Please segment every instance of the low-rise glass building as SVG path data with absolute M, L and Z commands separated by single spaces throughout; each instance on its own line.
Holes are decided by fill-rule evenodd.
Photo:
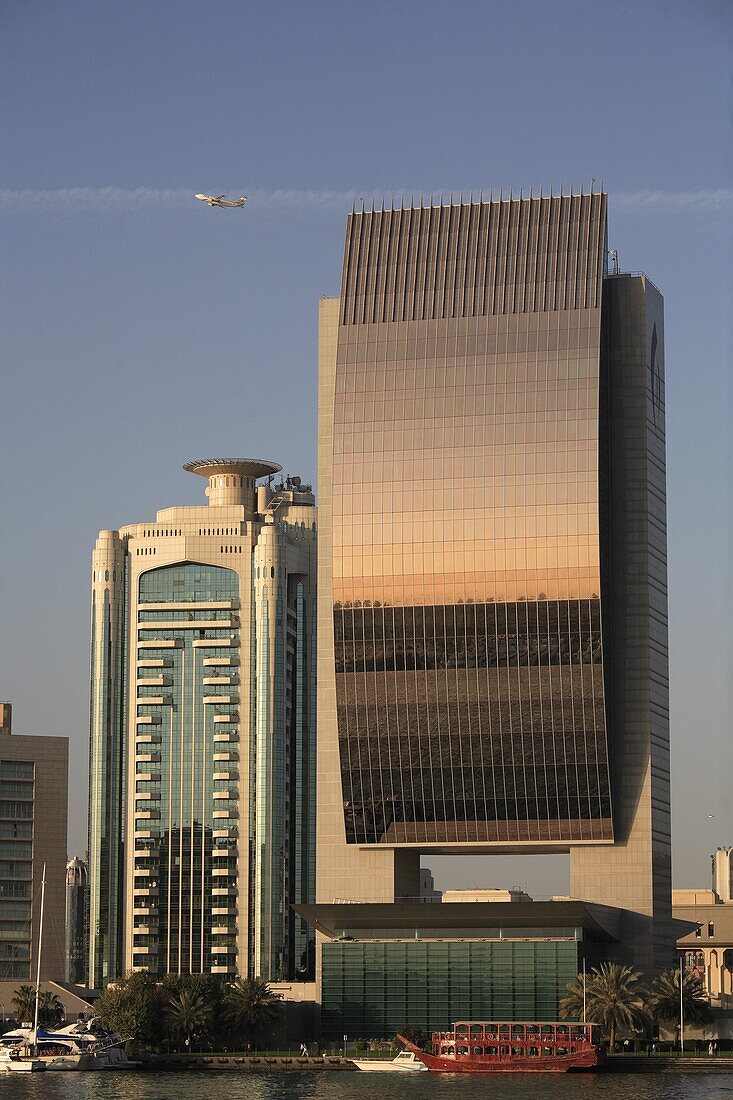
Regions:
M 457 1019 L 516 1021 L 551 1021 L 561 1018 L 559 1005 L 568 985 L 585 966 L 597 965 L 615 937 L 605 914 L 579 902 L 527 902 L 513 903 L 396 903 L 391 905 L 350 903 L 297 907 L 323 936 L 321 957 L 322 1039 L 393 1037 L 404 1025 L 420 1026 L 424 1031 L 445 1030 Z

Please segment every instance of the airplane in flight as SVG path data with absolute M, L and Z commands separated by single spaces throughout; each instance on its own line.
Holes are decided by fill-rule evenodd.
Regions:
M 195 194 L 196 199 L 206 203 L 211 207 L 225 207 L 232 208 L 243 207 L 246 201 L 246 194 L 237 199 L 232 201 L 226 201 L 225 195 L 215 196 L 204 194 Z

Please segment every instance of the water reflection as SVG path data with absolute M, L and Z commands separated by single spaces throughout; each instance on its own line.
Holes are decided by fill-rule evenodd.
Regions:
M 22 1079 L 0 1078 L 0 1097 L 16 1100 L 143 1100 L 224 1100 L 310 1100 L 374 1100 L 375 1077 L 355 1072 L 245 1074 L 235 1071 L 175 1073 L 143 1073 L 41 1074 Z M 699 1076 L 597 1075 L 508 1075 L 487 1079 L 418 1074 L 380 1078 L 379 1083 L 392 1100 L 493 1100 L 611 1100 L 632 1094 L 635 1100 L 707 1100 L 733 1094 L 733 1077 L 722 1075 Z

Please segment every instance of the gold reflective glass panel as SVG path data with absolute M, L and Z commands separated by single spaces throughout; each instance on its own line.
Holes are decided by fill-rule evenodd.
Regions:
M 487 272 L 523 251 L 490 234 L 489 215 L 468 203 L 441 227 L 422 217 L 404 242 L 375 229 L 368 255 L 347 240 L 345 291 L 337 352 L 333 453 L 333 590 L 339 739 L 346 833 L 349 842 L 364 844 L 606 840 L 612 837 L 603 662 L 602 495 L 604 396 L 600 365 L 600 292 L 588 285 L 588 269 L 597 274 L 606 208 L 586 195 L 586 206 L 566 202 L 555 225 L 550 207 L 504 213 L 504 227 L 528 238 L 523 273 L 534 282 L 510 299 L 505 279 L 501 311 L 475 290 Z M 538 238 L 545 218 L 559 287 L 537 293 L 542 252 L 532 253 L 533 224 Z M 410 276 L 411 268 L 435 250 L 434 268 Z M 401 277 L 410 294 L 398 303 L 393 283 Z M 365 303 L 352 302 L 349 287 L 364 287 Z M 563 225 L 578 244 L 565 255 Z M 435 287 L 450 268 L 451 294 Z M 403 254 L 406 275 L 388 269 Z M 400 319 L 367 321 L 389 312 Z M 489 237 L 481 246 L 481 217 Z M 454 267 L 462 249 L 466 265 Z

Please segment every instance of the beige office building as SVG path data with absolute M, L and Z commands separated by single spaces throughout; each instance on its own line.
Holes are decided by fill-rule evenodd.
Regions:
M 100 532 L 93 555 L 92 670 L 89 848 L 89 984 L 98 987 L 131 970 L 291 978 L 309 965 L 309 931 L 289 905 L 314 896 L 315 651 L 316 509 L 312 490 L 297 478 L 273 479 L 281 467 L 268 461 L 214 459 L 190 463 L 184 468 L 207 479 L 208 505 L 160 510 L 155 521 Z
M 20 983 L 36 981 L 41 892 L 44 864 L 46 877 L 44 923 L 41 959 L 41 980 L 60 980 L 65 976 L 65 887 L 67 826 L 68 737 L 12 734 L 12 705 L 4 701 L 0 706 L 0 982 L 13 980 Z

